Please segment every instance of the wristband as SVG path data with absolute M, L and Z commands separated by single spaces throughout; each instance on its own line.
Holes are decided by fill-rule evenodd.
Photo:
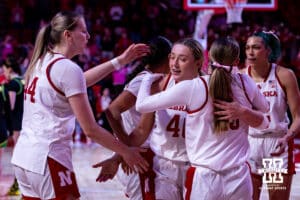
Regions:
M 122 66 L 119 62 L 117 58 L 115 58 L 110 61 L 112 65 L 113 65 L 116 70 L 118 70 L 122 68 Z

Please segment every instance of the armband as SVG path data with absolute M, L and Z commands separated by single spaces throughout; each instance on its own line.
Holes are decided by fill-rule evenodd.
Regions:
M 113 65 L 116 70 L 118 70 L 122 68 L 122 66 L 119 62 L 117 58 L 115 58 L 110 61 L 112 65 Z

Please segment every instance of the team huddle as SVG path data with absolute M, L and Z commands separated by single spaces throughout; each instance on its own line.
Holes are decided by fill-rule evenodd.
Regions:
M 203 72 L 202 67 L 205 53 L 198 41 L 191 38 L 184 38 L 172 44 L 167 38 L 160 36 L 152 40 L 147 44 L 132 44 L 119 56 L 84 72 L 70 59 L 74 56 L 82 53 L 90 37 L 83 16 L 69 12 L 61 12 L 54 16 L 50 23 L 41 29 L 37 37 L 31 62 L 25 75 L 24 109 L 21 133 L 15 146 L 12 161 L 16 177 L 23 199 L 79 199 L 80 195 L 72 165 L 70 143 L 75 125 L 76 118 L 85 133 L 92 140 L 117 153 L 110 158 L 95 165 L 101 168 L 97 181 L 102 182 L 117 176 L 126 189 L 125 193 L 131 200 L 200 200 L 259 199 L 264 175 L 258 172 L 264 167 L 263 160 L 276 158 L 283 161 L 282 167 L 288 171 L 283 177 L 283 181 L 277 184 L 285 190 L 268 190 L 270 199 L 288 199 L 294 172 L 293 153 L 293 139 L 300 130 L 299 90 L 294 72 L 275 64 L 280 55 L 280 41 L 273 32 L 257 32 L 248 37 L 245 49 L 246 59 L 245 68 L 239 69 L 240 46 L 236 40 L 230 37 L 220 38 L 213 42 L 209 50 L 209 72 Z M 136 60 L 140 63 L 135 69 L 121 94 L 110 104 L 105 113 L 112 129 L 113 134 L 98 126 L 89 105 L 86 89 L 117 69 Z M 291 123 L 287 113 L 289 108 L 292 118 Z

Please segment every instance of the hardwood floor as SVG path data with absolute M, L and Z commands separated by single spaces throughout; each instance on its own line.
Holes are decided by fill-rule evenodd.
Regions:
M 88 145 L 82 145 L 78 146 L 73 146 L 73 164 L 81 195 L 81 200 L 129 200 L 125 196 L 123 192 L 122 187 L 116 178 L 107 182 L 103 183 L 97 183 L 95 180 L 98 174 L 99 170 L 91 167 L 91 166 L 99 161 L 101 161 L 110 156 L 112 152 L 98 145 L 86 146 Z M 3 154 L 1 157 L 1 163 L 2 171 L 0 177 L 0 200 L 19 200 L 21 197 L 11 197 L 5 196 L 6 193 L 13 181 L 13 173 L 11 167 L 10 160 L 11 156 L 12 148 L 5 148 Z M 300 170 L 293 179 L 291 195 L 290 200 L 300 200 Z M 266 191 L 263 191 L 261 198 L 261 200 L 267 200 L 268 198 Z M 298 154 L 300 151 L 298 149 Z
M 81 195 L 81 200 L 129 200 L 125 196 L 122 187 L 117 179 L 117 178 L 111 180 L 104 183 L 99 183 L 95 181 L 99 171 L 99 169 L 92 168 L 92 165 L 110 156 L 112 152 L 102 147 L 97 145 L 91 146 L 82 145 L 81 147 L 73 147 L 73 163 L 75 172 Z M 10 186 L 13 182 L 13 173 L 11 167 L 10 160 L 12 148 L 6 148 L 1 158 L 1 162 L 2 170 L 0 178 L 0 200 L 19 200 L 20 197 L 9 196 L 5 196 Z

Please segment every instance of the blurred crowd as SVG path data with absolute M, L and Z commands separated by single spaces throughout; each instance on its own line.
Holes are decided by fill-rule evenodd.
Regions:
M 187 11 L 183 9 L 183 2 L 180 0 L 128 0 L 120 1 L 112 0 L 108 1 L 88 0 L 26 0 L 20 1 L 0 1 L 0 62 L 4 62 L 8 55 L 14 54 L 17 59 L 21 69 L 22 74 L 26 71 L 33 49 L 33 45 L 38 28 L 42 26 L 59 10 L 75 10 L 81 13 L 85 16 L 86 21 L 91 38 L 84 54 L 73 59 L 85 70 L 97 63 L 101 63 L 118 55 L 128 47 L 130 43 L 146 42 L 155 36 L 162 35 L 166 37 L 173 42 L 181 38 L 193 35 L 197 11 Z M 237 39 L 241 43 L 242 53 L 247 36 L 256 30 L 272 30 L 280 37 L 282 48 L 282 55 L 280 61 L 282 65 L 292 69 L 300 80 L 300 36 L 295 29 L 291 28 L 288 23 L 279 12 L 269 12 L 243 11 L 243 24 L 226 24 L 226 13 L 215 14 L 211 20 L 208 27 L 208 48 L 212 41 L 221 36 L 230 35 Z M 106 105 L 122 91 L 127 75 L 132 71 L 135 66 L 133 62 L 133 64 L 113 73 L 108 77 L 91 88 L 88 88 L 89 99 L 96 117 L 100 124 L 105 122 L 102 113 Z M 245 55 L 241 54 L 241 65 L 242 67 Z

